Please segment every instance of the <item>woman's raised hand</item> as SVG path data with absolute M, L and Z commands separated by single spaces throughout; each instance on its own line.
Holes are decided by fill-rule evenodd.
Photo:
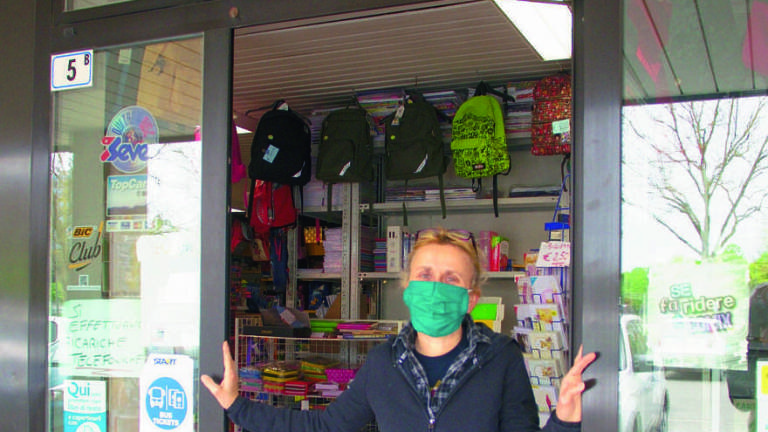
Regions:
M 596 357 L 596 353 L 592 352 L 582 356 L 582 351 L 583 347 L 580 347 L 577 356 L 575 357 L 573 366 L 561 380 L 560 392 L 555 413 L 559 420 L 570 422 L 580 422 L 582 418 L 582 394 L 586 387 L 582 379 L 582 374 L 589 364 L 593 362 Z
M 225 341 L 222 345 L 222 352 L 224 368 L 224 374 L 221 383 L 217 384 L 209 375 L 201 375 L 201 381 L 224 409 L 228 409 L 233 404 L 237 397 L 239 392 L 239 382 L 238 371 L 229 349 L 228 343 Z

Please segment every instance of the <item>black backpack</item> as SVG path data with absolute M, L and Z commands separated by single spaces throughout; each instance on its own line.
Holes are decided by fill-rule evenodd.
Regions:
M 311 174 L 311 134 L 309 121 L 299 114 L 289 108 L 283 100 L 279 100 L 274 103 L 269 111 L 265 112 L 259 121 L 251 146 L 251 158 L 248 169 L 250 178 L 284 184 L 302 186 L 309 182 Z
M 331 183 L 372 182 L 374 173 L 372 161 L 373 151 L 372 129 L 367 111 L 360 107 L 349 107 L 333 111 L 327 115 L 322 124 L 315 178 L 330 184 Z
M 442 216 L 446 218 L 443 184 L 443 175 L 446 171 L 448 164 L 439 119 L 441 113 L 425 100 L 422 95 L 416 92 L 408 92 L 408 96 L 395 112 L 385 118 L 385 146 L 384 169 L 387 180 L 405 180 L 406 188 L 408 180 L 437 176 L 439 181 Z M 404 216 L 404 225 L 407 225 L 407 214 L 403 202 Z

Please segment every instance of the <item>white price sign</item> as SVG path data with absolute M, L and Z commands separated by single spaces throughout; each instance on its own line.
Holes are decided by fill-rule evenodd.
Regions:
M 542 242 L 538 253 L 536 265 L 538 267 L 568 267 L 570 264 L 570 242 L 556 241 L 551 241 L 549 242 Z
M 93 64 L 93 50 L 86 50 L 77 52 L 54 55 L 51 56 L 51 91 L 55 91 L 86 87 L 91 87 L 93 84 L 92 78 Z

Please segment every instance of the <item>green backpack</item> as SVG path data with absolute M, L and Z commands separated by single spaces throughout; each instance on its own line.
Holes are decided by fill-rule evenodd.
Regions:
M 454 160 L 456 175 L 465 178 L 478 178 L 491 176 L 503 173 L 509 170 L 510 166 L 509 154 L 507 150 L 504 120 L 500 105 L 494 96 L 487 95 L 479 95 L 469 99 L 460 106 L 453 120 L 451 148 Z
M 386 150 L 384 164 L 385 173 L 388 180 L 405 180 L 439 176 L 445 172 L 447 167 L 442 134 L 439 122 L 438 111 L 418 93 L 409 93 L 408 97 L 398 109 L 385 119 L 385 146 Z
M 497 190 L 497 175 L 509 173 L 510 166 L 510 159 L 507 147 L 503 114 L 499 103 L 494 96 L 482 94 L 471 97 L 459 107 L 452 123 L 452 132 L 451 151 L 453 156 L 456 175 L 465 178 L 478 179 L 478 185 L 483 177 L 493 176 L 493 195 L 494 213 L 498 217 Z
M 442 213 L 445 219 L 445 202 L 443 184 L 443 175 L 447 168 L 447 158 L 444 152 L 444 143 L 439 121 L 440 112 L 428 102 L 424 98 L 420 93 L 409 91 L 408 96 L 395 112 L 385 118 L 385 145 L 384 170 L 387 180 L 405 180 L 406 187 L 409 179 L 418 179 L 437 176 L 439 182 Z M 404 225 L 407 225 L 407 212 L 403 201 L 404 219 Z
M 315 178 L 328 183 L 373 182 L 374 173 L 372 161 L 373 155 L 373 145 L 371 125 L 368 113 L 361 107 L 348 107 L 330 112 L 323 121 L 321 132 Z

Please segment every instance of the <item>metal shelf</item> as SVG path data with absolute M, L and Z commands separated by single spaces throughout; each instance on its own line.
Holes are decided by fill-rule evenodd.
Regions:
M 520 138 L 507 138 L 507 149 L 512 152 L 519 151 L 531 151 L 532 147 L 532 139 L 529 137 L 522 137 Z M 385 154 L 385 141 L 383 136 L 374 137 L 373 146 L 374 155 L 380 156 Z M 451 155 L 450 140 L 444 140 L 444 155 Z
M 498 206 L 500 211 L 545 210 L 549 210 L 554 208 L 557 202 L 557 196 L 545 196 L 539 197 L 498 198 Z M 493 207 L 493 199 L 470 199 L 468 200 L 446 200 L 446 212 L 464 212 L 462 213 L 485 211 L 492 211 Z M 360 205 L 360 211 L 369 212 L 382 215 L 395 215 L 402 212 L 402 202 L 383 202 L 385 203 L 363 204 Z M 408 211 L 416 213 L 429 213 L 440 211 L 440 201 L 411 201 L 405 203 Z
M 297 273 L 296 276 L 297 280 L 337 280 L 341 279 L 341 273 L 325 273 L 321 271 L 317 271 L 308 269 L 297 269 Z
M 362 272 L 358 273 L 358 280 L 386 280 L 399 279 L 401 274 L 400 272 Z M 487 271 L 483 273 L 487 279 L 501 280 L 508 279 L 514 280 L 525 275 L 525 272 L 521 271 L 505 271 L 493 272 Z
M 329 222 L 335 223 L 341 225 L 343 220 L 343 209 L 341 205 L 336 205 L 331 207 L 330 212 L 326 206 L 316 206 L 304 207 L 301 215 L 304 216 L 318 219 Z

